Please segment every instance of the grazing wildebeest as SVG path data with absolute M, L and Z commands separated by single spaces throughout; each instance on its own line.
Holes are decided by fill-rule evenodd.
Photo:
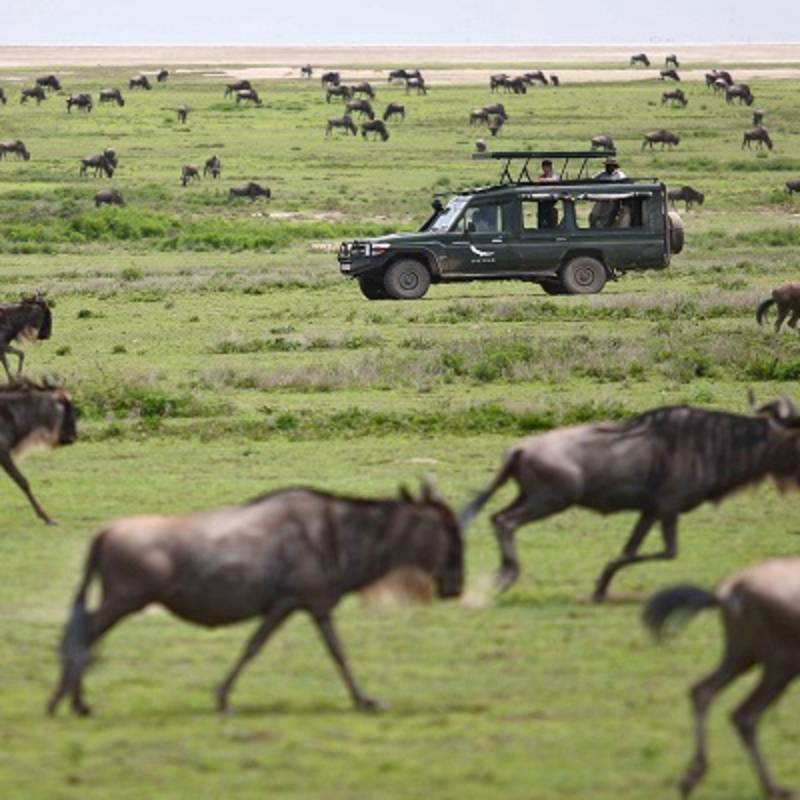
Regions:
M 72 444 L 76 438 L 75 412 L 69 394 L 62 388 L 41 386 L 26 380 L 19 380 L 0 388 L 0 465 L 26 496 L 38 517 L 48 525 L 53 525 L 57 522 L 49 516 L 35 498 L 27 480 L 14 463 L 13 457 L 24 454 L 25 450 L 37 446 L 53 447 Z
M 489 118 L 489 114 L 485 108 L 478 108 L 472 110 L 469 115 L 469 121 L 470 125 L 485 123 L 488 124 Z
M 405 117 L 405 108 L 403 104 L 392 102 L 387 105 L 382 117 L 384 121 L 388 121 L 393 117 L 398 115 L 403 121 Z
M 490 115 L 488 122 L 488 128 L 490 132 L 493 137 L 497 136 L 498 133 L 505 123 L 506 119 L 503 115 Z
M 728 103 L 732 102 L 734 99 L 738 99 L 740 104 L 744 103 L 749 106 L 753 105 L 754 98 L 748 84 L 734 84 L 727 87 L 725 95 Z
M 788 324 L 790 328 L 795 328 L 800 317 L 800 283 L 789 282 L 775 288 L 771 293 L 771 297 L 761 302 L 756 311 L 757 324 L 762 325 L 766 317 L 766 312 L 772 305 L 776 306 L 778 316 L 775 323 L 775 332 L 778 332 L 786 317 L 791 314 Z
M 665 67 L 669 67 L 672 66 L 676 68 L 676 69 L 680 67 L 678 59 L 676 54 L 668 54 L 665 58 Z
M 339 72 L 335 71 L 329 71 L 322 74 L 321 79 L 321 85 L 324 87 L 329 85 L 334 86 L 338 86 L 341 82 L 341 76 Z
M 729 85 L 733 85 L 734 81 L 730 72 L 725 70 L 714 70 L 717 79 L 720 79 L 724 81 Z
M 534 71 L 531 71 L 524 73 L 524 77 L 530 82 L 538 82 L 544 85 L 548 85 L 548 79 L 542 70 L 538 70 Z
M 157 74 L 156 79 L 158 83 L 163 83 L 167 81 L 169 76 L 169 71 L 166 69 L 161 69 Z
M 301 76 L 305 78 L 311 78 L 313 74 L 313 67 L 309 64 L 300 67 Z
M 605 134 L 600 134 L 592 137 L 590 141 L 591 145 L 591 150 L 601 149 L 614 150 L 615 146 L 612 137 Z
M 688 106 L 688 101 L 684 93 L 680 88 L 662 93 L 661 100 L 661 104 L 663 105 L 669 101 L 674 104 L 677 103 L 684 107 Z
M 94 174 L 96 178 L 102 170 L 108 178 L 112 178 L 117 164 L 115 151 L 109 148 L 101 154 L 93 155 L 81 159 L 81 165 L 79 171 L 79 175 L 83 176 L 87 174 L 88 169 L 94 169 Z
M 224 95 L 226 97 L 239 91 L 252 89 L 252 86 L 249 80 L 243 79 L 226 84 Z
M 139 74 L 129 79 L 129 90 L 132 90 L 136 88 L 141 88 L 145 90 L 151 90 L 152 88 L 149 80 L 145 74 Z
M 728 88 L 732 84 L 730 84 L 721 78 L 717 78 L 712 85 L 712 87 L 715 93 L 726 93 Z
M 260 97 L 255 89 L 236 90 L 235 97 L 237 105 L 242 101 L 251 102 L 258 106 L 263 105 Z
M 356 99 L 346 102 L 346 113 L 356 112 L 362 115 L 366 115 L 370 120 L 374 119 L 375 115 L 372 107 L 369 101 L 364 99 Z
M 736 490 L 771 476 L 781 485 L 800 482 L 800 434 L 787 427 L 787 415 L 775 409 L 784 402 L 762 406 L 755 417 L 683 406 L 657 408 L 626 421 L 593 423 L 557 429 L 523 439 L 508 450 L 494 480 L 460 514 L 463 529 L 500 487 L 513 478 L 520 492 L 514 501 L 491 517 L 503 560 L 495 582 L 503 590 L 515 582 L 520 571 L 513 538 L 515 529 L 576 505 L 606 514 L 627 510 L 639 511 L 639 517 L 619 558 L 609 561 L 597 580 L 593 599 L 604 600 L 611 581 L 619 570 L 635 563 L 676 558 L 678 515 L 692 510 L 707 500 L 717 502 Z M 654 523 L 661 523 L 664 550 L 644 556 L 638 552 Z M 791 423 L 800 427 L 796 414 Z
M 30 297 L 24 298 L 18 303 L 0 305 L 0 358 L 8 379 L 12 379 L 6 357 L 7 352 L 18 357 L 17 376 L 21 373 L 24 360 L 24 352 L 11 346 L 12 341 L 32 341 L 49 339 L 52 331 L 52 313 L 45 299 L 38 294 Z
M 6 141 L 0 142 L 0 159 L 5 158 L 6 154 L 14 152 L 17 159 L 21 158 L 26 161 L 30 161 L 30 154 L 24 144 L 21 140 L 8 140 Z
M 209 172 L 213 179 L 217 179 L 221 173 L 221 164 L 220 159 L 215 155 L 213 155 L 205 161 L 203 173 L 204 178 Z
M 5 91 L 1 86 L 0 89 L 0 103 L 5 106 L 7 103 L 7 97 Z
M 189 110 L 187 106 L 182 105 L 176 108 L 176 114 L 178 123 L 183 124 L 187 122 Z
M 415 89 L 418 95 L 420 94 L 427 95 L 427 88 L 424 79 L 421 77 L 411 77 L 406 80 L 406 84 L 405 88 L 406 94 L 409 94 L 412 89 Z
M 62 87 L 58 79 L 54 74 L 38 77 L 35 82 L 37 86 L 51 89 L 55 91 L 61 91 Z
M 704 193 L 694 189 L 689 186 L 682 186 L 680 189 L 668 191 L 668 200 L 674 205 L 677 201 L 682 200 L 685 202 L 687 212 L 694 202 L 701 206 L 704 202 Z
M 785 186 L 787 191 L 790 195 L 800 191 L 800 180 L 791 180 L 786 182 Z
M 200 180 L 200 169 L 195 165 L 187 164 L 182 166 L 181 175 L 181 182 L 184 187 L 186 187 L 190 180 Z
M 96 208 L 103 204 L 124 206 L 125 203 L 121 194 L 117 189 L 104 189 L 97 192 L 94 199 Z
M 358 94 L 365 94 L 371 99 L 375 99 L 375 92 L 370 83 L 366 81 L 363 81 L 352 86 L 351 87 L 351 91 L 353 95 Z
M 350 100 L 352 97 L 352 89 L 348 86 L 339 84 L 335 84 L 328 87 L 326 91 L 326 102 L 330 103 L 331 97 L 336 97 L 343 100 Z
M 104 89 L 99 92 L 99 103 L 116 102 L 119 107 L 124 107 L 125 102 L 121 92 L 118 88 L 113 88 L 109 89 Z
M 655 143 L 662 143 L 662 150 L 667 144 L 671 148 L 679 144 L 680 140 L 680 136 L 664 129 L 644 134 L 642 148 L 643 150 L 648 144 L 652 150 Z
M 525 78 L 519 76 L 513 78 L 508 81 L 508 88 L 515 94 L 527 94 L 527 87 L 529 83 Z
M 800 673 L 800 557 L 784 557 L 769 560 L 743 569 L 727 577 L 713 592 L 692 585 L 679 585 L 662 590 L 649 599 L 643 613 L 644 622 L 655 634 L 660 634 L 671 617 L 682 623 L 703 609 L 718 608 L 722 618 L 725 640 L 723 657 L 718 667 L 690 689 L 695 745 L 693 754 L 680 782 L 681 796 L 687 799 L 708 770 L 706 750 L 706 717 L 711 704 L 718 692 L 757 665 L 763 668 L 759 681 L 747 697 L 733 712 L 732 720 L 761 784 L 765 797 L 773 799 L 797 797 L 794 793 L 776 783 L 758 746 L 757 727 L 763 713 L 778 700 L 788 686 Z
M 556 75 L 551 75 L 550 78 L 550 84 L 555 87 L 559 87 L 560 85 L 560 80 L 558 76 Z
M 61 648 L 62 674 L 47 707 L 52 715 L 65 695 L 70 695 L 73 712 L 82 716 L 91 712 L 82 697 L 82 679 L 93 646 L 117 621 L 156 602 L 183 620 L 211 628 L 259 617 L 263 620 L 215 694 L 217 711 L 227 712 L 231 689 L 245 665 L 256 655 L 274 631 L 295 611 L 305 611 L 312 617 L 357 709 L 378 709 L 379 703 L 362 692 L 353 678 L 332 621 L 332 611 L 346 594 L 364 589 L 400 570 L 426 576 L 441 598 L 459 597 L 463 588 L 463 538 L 455 515 L 428 485 L 417 500 L 404 491 L 398 499 L 360 499 L 300 488 L 271 492 L 242 505 L 172 517 L 156 515 L 126 517 L 108 524 L 98 532 L 90 545 L 83 576 L 66 625 Z M 102 598 L 96 611 L 86 609 L 89 586 L 96 575 L 102 584 Z
M 679 81 L 681 80 L 679 75 L 675 69 L 664 69 L 659 72 L 661 80 L 669 79 L 675 81 Z
M 376 140 L 378 136 L 385 142 L 389 137 L 389 133 L 384 122 L 381 120 L 372 120 L 361 124 L 361 129 L 362 137 L 366 140 L 368 133 L 373 133 Z
M 769 150 L 773 150 L 773 143 L 768 133 L 767 129 L 762 126 L 759 126 L 743 133 L 742 150 L 746 145 L 750 150 L 751 142 L 756 141 L 760 150 L 765 143 Z
M 32 88 L 22 89 L 20 103 L 26 103 L 28 99 L 35 98 L 37 106 L 43 101 L 47 99 L 47 96 L 43 87 L 39 86 L 36 86 Z
M 88 112 L 91 112 L 93 105 L 91 95 L 87 93 L 81 93 L 74 95 L 70 95 L 66 100 L 66 105 L 68 113 L 71 113 L 71 109 L 74 104 L 79 110 L 84 110 Z
M 506 112 L 504 105 L 501 103 L 496 103 L 485 106 L 483 110 L 489 115 L 495 115 L 500 116 L 507 120 L 509 119 L 509 115 Z
M 253 203 L 257 197 L 262 196 L 268 199 L 271 199 L 271 190 L 267 187 L 263 187 L 259 184 L 253 181 L 249 181 L 229 189 L 229 199 L 240 197 L 249 197 Z
M 505 73 L 497 74 L 491 75 L 489 80 L 490 86 L 490 90 L 494 92 L 501 86 L 505 88 L 507 86 L 507 82 L 511 77 Z
M 629 64 L 632 66 L 639 64 L 649 67 L 651 62 L 645 53 L 638 53 L 631 56 Z
M 345 133 L 349 132 L 356 136 L 357 134 L 357 128 L 349 114 L 346 114 L 341 117 L 328 119 L 325 132 L 325 136 L 330 136 L 334 129 L 344 129 Z

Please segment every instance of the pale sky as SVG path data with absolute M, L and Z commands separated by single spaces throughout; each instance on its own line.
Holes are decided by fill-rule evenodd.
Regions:
M 4 5 L 0 27 L 0 44 L 267 44 L 458 44 L 481 43 L 522 44 L 588 43 L 595 44 L 685 42 L 800 42 L 800 3 L 796 0 L 527 0 L 342 0 L 106 0 L 12 0 Z

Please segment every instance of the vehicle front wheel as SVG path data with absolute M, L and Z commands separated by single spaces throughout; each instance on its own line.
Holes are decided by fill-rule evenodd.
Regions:
M 422 298 L 426 293 L 431 282 L 430 274 L 425 266 L 418 261 L 411 259 L 403 259 L 392 264 L 386 271 L 384 279 L 384 285 L 387 295 L 392 298 L 409 300 Z
M 374 278 L 370 276 L 363 276 L 358 278 L 359 287 L 364 297 L 370 300 L 374 300 L 387 299 L 388 295 L 380 278 Z
M 605 285 L 607 278 L 607 273 L 603 264 L 595 258 L 584 256 L 580 256 L 567 263 L 561 270 L 561 280 L 566 293 L 571 294 L 590 294 L 599 293 Z

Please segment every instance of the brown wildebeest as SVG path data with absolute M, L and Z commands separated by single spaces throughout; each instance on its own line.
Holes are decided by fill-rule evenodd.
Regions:
M 9 140 L 0 142 L 0 159 L 5 158 L 5 155 L 9 153 L 14 153 L 17 159 L 21 158 L 26 161 L 30 161 L 30 154 L 24 144 L 21 140 Z
M 674 69 L 664 69 L 659 72 L 661 80 L 669 79 L 678 82 L 681 80 L 678 72 Z
M 672 66 L 677 69 L 681 66 L 680 65 L 676 54 L 668 54 L 665 58 L 665 67 L 669 67 Z
M 648 67 L 652 64 L 649 59 L 645 53 L 639 53 L 631 56 L 629 64 L 631 66 L 635 66 L 638 64 Z
M 800 192 L 800 180 L 791 180 L 786 182 L 785 186 L 788 193 L 791 195 L 797 192 Z
M 86 176 L 88 169 L 94 169 L 94 174 L 96 178 L 102 170 L 108 178 L 113 177 L 114 171 L 117 165 L 116 154 L 113 149 L 107 148 L 103 153 L 89 156 L 81 159 L 81 165 L 79 171 L 79 175 Z
M 764 113 L 761 109 L 753 111 L 752 124 L 756 127 L 761 126 L 763 123 Z
M 361 124 L 361 129 L 362 137 L 366 140 L 368 133 L 373 133 L 376 140 L 378 136 L 385 142 L 389 137 L 389 133 L 384 122 L 381 120 L 372 120 Z
M 24 454 L 25 450 L 37 446 L 53 447 L 72 444 L 76 438 L 75 412 L 69 394 L 62 388 L 45 387 L 23 380 L 0 387 L 0 464 L 9 476 L 25 494 L 38 517 L 48 525 L 58 524 L 46 512 L 35 498 L 26 479 L 15 465 L 12 457 Z
M 750 106 L 754 103 L 754 98 L 748 84 L 734 84 L 726 88 L 726 102 L 730 103 L 735 99 L 739 100 L 740 105 L 743 103 Z
M 36 78 L 36 86 L 42 87 L 43 89 L 48 88 L 57 91 L 61 91 L 62 87 L 58 78 L 52 74 L 47 75 Z
M 249 80 L 243 79 L 226 84 L 224 95 L 226 97 L 239 91 L 252 89 L 252 86 Z
M 313 74 L 313 68 L 311 64 L 307 64 L 300 67 L 300 72 L 302 77 L 307 78 L 311 78 Z
M 149 80 L 146 75 L 140 74 L 133 77 L 129 80 L 129 90 L 132 90 L 136 88 L 141 88 L 145 90 L 151 90 L 152 88 Z
M 170 72 L 166 69 L 161 69 L 157 74 L 156 79 L 158 83 L 163 83 L 167 82 Z
M 200 169 L 195 165 L 187 164 L 182 166 L 181 175 L 181 181 L 183 186 L 186 187 L 190 180 L 200 180 Z
M 548 80 L 546 76 L 542 70 L 537 70 L 535 71 L 531 71 L 524 73 L 524 77 L 530 82 L 538 82 L 544 85 L 548 85 Z
M 601 134 L 592 137 L 590 141 L 591 146 L 591 150 L 601 149 L 614 150 L 615 146 L 612 137 L 606 134 Z
M 349 86 L 338 84 L 333 85 L 329 85 L 326 91 L 326 102 L 330 103 L 331 98 L 334 97 L 344 100 L 350 100 L 352 97 L 352 90 Z
M 769 150 L 773 150 L 773 143 L 768 133 L 767 129 L 762 126 L 759 126 L 743 133 L 742 150 L 746 145 L 750 150 L 751 142 L 756 141 L 760 150 L 765 143 Z
M 263 618 L 238 660 L 216 692 L 216 709 L 227 712 L 229 693 L 245 665 L 257 654 L 272 634 L 295 610 L 310 613 L 357 709 L 373 710 L 380 704 L 362 692 L 352 676 L 332 620 L 332 611 L 346 594 L 369 587 L 397 570 L 419 570 L 430 579 L 441 598 L 458 597 L 463 589 L 463 538 L 455 515 L 428 485 L 417 500 L 404 491 L 399 499 L 357 499 L 301 488 L 272 492 L 243 505 L 179 516 L 133 516 L 112 522 L 99 531 L 90 546 L 84 572 L 62 640 L 60 680 L 47 706 L 52 715 L 65 695 L 70 694 L 73 711 L 81 716 L 90 713 L 82 695 L 82 679 L 93 645 L 119 620 L 157 602 L 183 620 L 208 627 L 232 624 L 256 617 Z M 89 612 L 86 607 L 88 588 L 96 575 L 104 588 L 99 608 Z
M 791 314 L 788 325 L 794 329 L 800 317 L 800 283 L 788 282 L 774 289 L 771 293 L 771 297 L 761 302 L 756 311 L 757 324 L 762 325 L 766 317 L 766 312 L 772 305 L 776 306 L 778 315 L 775 324 L 775 332 L 779 331 L 787 315 Z
M 366 116 L 372 121 L 375 117 L 374 111 L 369 101 L 364 99 L 355 99 L 347 102 L 345 107 L 348 114 L 354 112 Z
M 715 670 L 693 686 L 689 694 L 693 712 L 695 749 L 680 783 L 681 796 L 687 799 L 708 770 L 706 750 L 706 719 L 708 710 L 717 693 L 741 675 L 758 665 L 763 667 L 759 682 L 732 714 L 732 720 L 760 781 L 765 797 L 773 799 L 797 797 L 776 783 L 758 747 L 757 728 L 762 714 L 778 700 L 788 686 L 800 673 L 800 557 L 784 557 L 770 560 L 745 568 L 729 576 L 712 592 L 690 585 L 679 585 L 660 591 L 649 600 L 643 612 L 644 623 L 658 635 L 673 616 L 682 623 L 703 609 L 719 608 L 725 632 L 724 653 L 720 664 Z
M 358 94 L 365 94 L 371 99 L 375 99 L 375 92 L 370 83 L 366 81 L 362 81 L 350 87 L 353 95 Z
M 655 143 L 662 143 L 662 150 L 667 144 L 671 148 L 678 145 L 680 141 L 680 136 L 664 129 L 648 133 L 643 136 L 644 140 L 642 146 L 643 150 L 648 144 L 652 150 Z
M 215 155 L 213 155 L 205 161 L 203 173 L 203 177 L 210 173 L 213 179 L 217 179 L 221 173 L 221 164 L 220 159 Z
M 66 100 L 66 105 L 68 113 L 71 113 L 72 106 L 76 106 L 80 110 L 84 110 L 88 112 L 91 112 L 93 105 L 91 95 L 87 93 L 78 93 L 80 94 L 70 95 Z
M 0 103 L 5 106 L 7 103 L 7 97 L 5 91 L 1 86 L 0 89 Z
M 22 299 L 19 303 L 0 305 L 0 360 L 5 370 L 8 380 L 12 379 L 6 356 L 7 352 L 18 357 L 17 375 L 21 374 L 25 356 L 22 350 L 12 347 L 11 342 L 46 340 L 50 338 L 52 331 L 52 313 L 45 299 L 40 294 Z
M 245 90 L 240 90 L 235 93 L 235 97 L 237 105 L 242 101 L 251 102 L 260 107 L 262 104 L 260 97 L 255 89 L 243 89 Z
M 26 103 L 28 99 L 35 98 L 37 106 L 43 101 L 47 99 L 47 96 L 44 89 L 40 86 L 34 86 L 36 87 L 21 90 L 21 96 L 20 103 Z
M 427 87 L 423 78 L 421 77 L 411 77 L 406 80 L 406 84 L 405 88 L 406 94 L 409 94 L 412 89 L 416 90 L 417 94 L 427 95 Z
M 323 87 L 328 86 L 338 86 L 341 82 L 341 76 L 339 72 L 335 71 L 329 71 L 322 74 L 321 79 L 321 84 Z
M 177 120 L 179 124 L 184 124 L 187 122 L 189 111 L 188 107 L 186 105 L 182 105 L 176 108 L 176 112 Z
M 102 189 L 95 194 L 94 200 L 96 208 L 99 208 L 102 204 L 124 206 L 125 204 L 124 200 L 120 192 L 116 189 Z
M 405 106 L 396 102 L 390 102 L 386 107 L 382 117 L 384 121 L 388 121 L 393 117 L 398 115 L 403 121 L 405 117 Z
M 254 181 L 250 181 L 230 188 L 229 193 L 229 198 L 232 199 L 239 197 L 249 197 L 252 203 L 257 197 L 262 196 L 268 199 L 271 199 L 271 191 L 268 187 L 264 187 Z
M 125 101 L 120 90 L 117 88 L 113 88 L 109 89 L 104 89 L 99 92 L 99 103 L 116 102 L 120 108 L 125 105 Z
M 684 200 L 688 212 L 694 202 L 701 206 L 704 202 L 704 193 L 694 189 L 689 186 L 682 186 L 680 189 L 668 191 L 668 200 L 674 205 L 677 201 Z
M 688 101 L 684 93 L 680 88 L 662 93 L 661 100 L 661 104 L 663 105 L 669 101 L 674 104 L 677 103 L 684 107 L 688 106 Z
M 346 114 L 341 117 L 335 118 L 329 118 L 326 125 L 325 135 L 329 137 L 334 129 L 343 129 L 347 133 L 351 133 L 355 136 L 357 136 L 357 128 L 349 114 Z
M 514 531 L 522 525 L 545 518 L 575 505 L 607 514 L 625 510 L 637 510 L 640 515 L 620 556 L 607 564 L 597 580 L 593 599 L 603 601 L 617 571 L 632 564 L 677 557 L 677 517 L 709 500 L 717 502 L 734 491 L 772 476 L 779 484 L 800 483 L 800 431 L 800 418 L 787 401 L 761 407 L 755 417 L 682 406 L 657 408 L 626 421 L 593 423 L 558 429 L 524 438 L 507 451 L 502 465 L 489 487 L 462 511 L 460 516 L 463 529 L 500 487 L 513 478 L 520 492 L 513 502 L 492 516 L 492 521 L 503 559 L 495 582 L 500 590 L 512 585 L 520 574 L 514 542 Z M 638 551 L 655 523 L 661 523 L 664 550 L 643 556 Z

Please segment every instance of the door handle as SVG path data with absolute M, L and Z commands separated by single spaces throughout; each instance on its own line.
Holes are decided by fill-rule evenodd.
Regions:
M 492 244 L 493 243 L 501 243 L 505 240 L 502 238 L 491 239 Z
M 555 241 L 560 242 L 565 242 L 568 240 L 567 237 L 556 237 Z

